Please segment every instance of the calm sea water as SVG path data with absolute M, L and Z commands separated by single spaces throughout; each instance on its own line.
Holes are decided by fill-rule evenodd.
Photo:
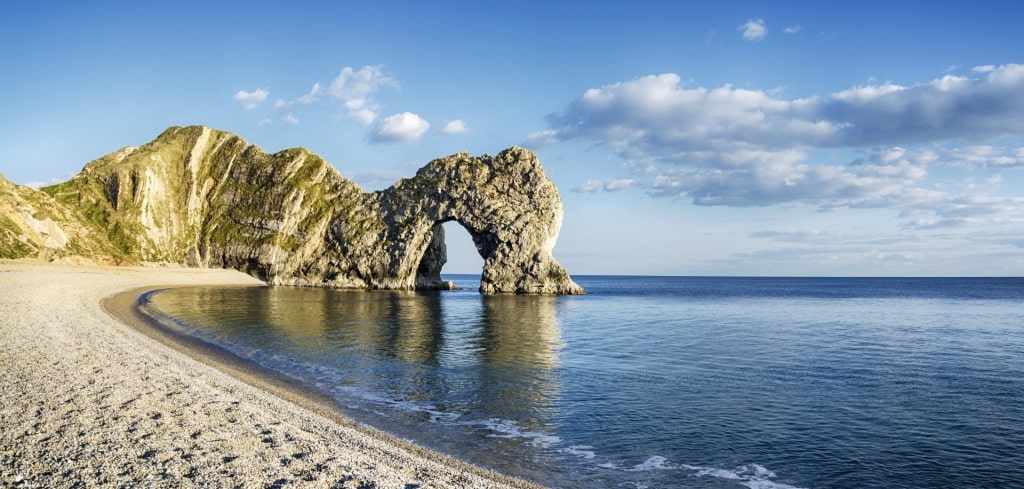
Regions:
M 457 457 L 537 482 L 562 487 L 1007 487 L 1024 485 L 1024 279 L 711 278 L 707 277 L 576 277 L 589 295 L 572 297 L 480 296 L 475 276 L 446 277 L 471 290 L 424 293 L 374 292 L 286 288 L 191 288 L 151 294 L 149 311 L 171 318 L 184 330 L 328 392 L 354 418 Z

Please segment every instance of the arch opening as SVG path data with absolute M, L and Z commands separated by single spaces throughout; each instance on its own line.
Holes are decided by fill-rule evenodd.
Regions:
M 483 272 L 484 261 L 477 243 L 480 238 L 474 239 L 474 235 L 467 227 L 452 219 L 436 222 L 431 229 L 429 238 L 419 259 L 415 280 L 417 289 L 449 289 L 457 287 L 451 279 L 442 277 L 442 269 L 446 275 L 459 275 L 458 279 L 464 283 L 474 281 L 478 286 Z
M 461 224 L 454 220 L 441 224 L 445 230 L 445 242 L 447 249 L 448 260 L 444 268 L 444 273 L 481 275 L 484 264 L 484 260 L 474 242 L 472 234 Z

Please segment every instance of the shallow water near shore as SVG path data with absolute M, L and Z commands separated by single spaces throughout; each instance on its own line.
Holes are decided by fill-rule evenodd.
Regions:
M 422 293 L 281 288 L 182 288 L 149 295 L 148 313 L 171 318 L 180 329 L 314 386 L 332 396 L 351 417 L 429 447 L 508 474 L 559 487 L 981 487 L 1017 485 L 1024 479 L 1024 279 L 880 279 L 653 277 L 575 277 L 589 295 L 568 297 L 480 296 L 475 276 L 446 276 L 467 290 Z

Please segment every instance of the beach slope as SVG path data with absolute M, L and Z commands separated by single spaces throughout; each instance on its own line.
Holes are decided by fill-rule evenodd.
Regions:
M 145 288 L 193 285 L 262 285 L 244 274 L 224 270 L 69 266 L 19 261 L 0 261 L 0 487 L 335 487 L 350 488 L 534 487 L 527 483 L 466 464 L 352 422 L 302 390 L 289 387 L 278 377 L 212 349 L 207 351 L 151 326 L 134 313 L 134 297 Z

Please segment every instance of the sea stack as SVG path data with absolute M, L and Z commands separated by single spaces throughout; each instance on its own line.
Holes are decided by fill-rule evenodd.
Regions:
M 584 292 L 551 255 L 564 216 L 561 198 L 532 151 L 514 147 L 493 155 L 473 156 L 463 153 L 433 160 L 414 175 L 382 191 L 365 192 L 317 155 L 301 148 L 269 154 L 235 135 L 201 126 L 171 128 L 144 146 L 124 148 L 92 162 L 70 181 L 36 191 L 21 187 L 0 194 L 6 231 L 0 234 L 12 256 L 78 257 L 105 262 L 163 263 L 238 269 L 274 285 L 410 290 L 447 288 L 439 273 L 447 259 L 442 223 L 456 221 L 469 232 L 483 261 L 481 293 L 580 294 Z M 74 230 L 58 241 L 46 241 L 30 233 L 33 223 L 20 222 L 39 212 L 30 208 L 34 202 L 46 203 L 50 238 L 63 229 Z

